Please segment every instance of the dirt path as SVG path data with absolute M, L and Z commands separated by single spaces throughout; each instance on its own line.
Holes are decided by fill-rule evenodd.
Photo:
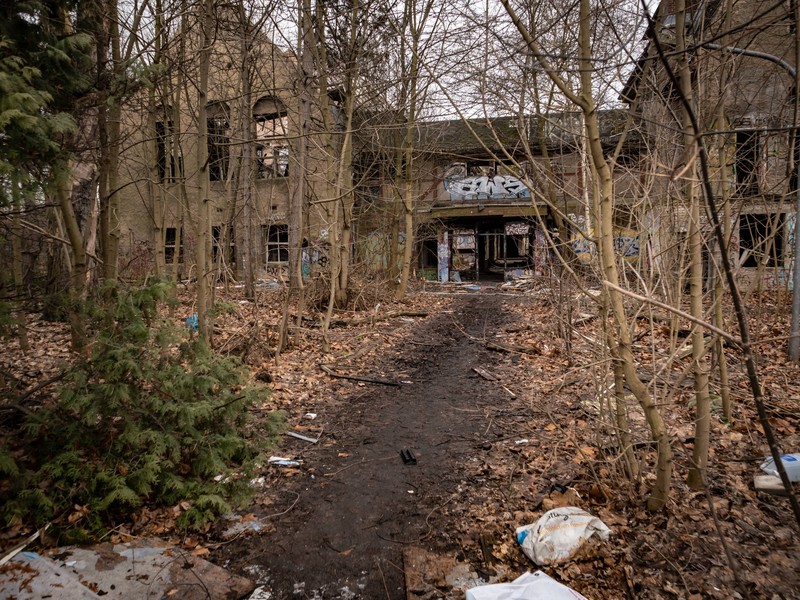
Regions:
M 480 378 L 471 368 L 485 364 L 488 352 L 482 343 L 504 323 L 505 317 L 495 296 L 485 294 L 460 297 L 451 314 L 439 314 L 414 325 L 412 345 L 382 353 L 371 368 L 407 374 L 412 382 L 395 388 L 375 385 L 353 386 L 353 395 L 335 401 L 324 418 L 324 436 L 318 445 L 304 449 L 304 474 L 287 480 L 279 495 L 285 499 L 275 512 L 288 511 L 274 521 L 274 533 L 238 541 L 224 551 L 231 569 L 248 573 L 271 592 L 270 598 L 405 598 L 402 552 L 409 544 L 443 551 L 458 548 L 439 520 L 439 509 L 459 496 L 465 466 L 482 446 L 487 427 L 485 411 L 508 399 L 502 388 Z M 409 447 L 419 460 L 417 465 L 404 465 L 399 451 Z M 284 450 L 301 449 L 306 443 L 292 440 L 284 445 Z

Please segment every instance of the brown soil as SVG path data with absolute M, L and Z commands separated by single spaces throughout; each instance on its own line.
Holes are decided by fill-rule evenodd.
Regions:
M 754 410 L 740 355 L 728 349 L 735 420 L 724 424 L 717 406 L 713 412 L 709 492 L 689 490 L 684 481 L 691 463 L 694 413 L 689 358 L 660 321 L 636 320 L 634 350 L 641 374 L 657 392 L 674 447 L 674 484 L 666 510 L 649 514 L 644 507 L 653 477 L 654 449 L 635 399 L 628 398 L 633 435 L 644 478 L 634 483 L 625 477 L 604 398 L 597 395 L 599 377 L 606 376 L 601 324 L 589 305 L 570 299 L 574 329 L 568 346 L 559 332 L 566 305 L 546 281 L 510 292 L 485 286 L 478 294 L 466 294 L 460 286 L 435 286 L 436 292 L 415 292 L 401 305 L 361 293 L 361 301 L 375 308 L 368 312 L 340 313 L 329 335 L 331 351 L 324 355 L 317 321 L 306 321 L 298 344 L 276 359 L 269 356 L 284 297 L 281 289 L 262 290 L 257 303 L 246 303 L 235 289 L 218 295 L 234 308 L 215 322 L 217 350 L 243 356 L 259 380 L 271 382 L 271 399 L 254 410 L 256 419 L 282 408 L 293 431 L 320 439 L 316 445 L 284 435 L 274 454 L 303 461 L 299 467 L 266 466 L 254 504 L 240 512 L 240 534 L 230 540 L 222 531 L 232 523 L 224 519 L 204 535 L 177 531 L 174 520 L 184 507 L 143 507 L 111 532 L 108 540 L 122 543 L 134 537 L 162 537 L 260 584 L 258 599 L 462 599 L 464 583 L 510 580 L 537 567 L 522 553 L 514 538 L 515 527 L 535 522 L 547 509 L 572 504 L 600 517 L 614 531 L 611 541 L 588 555 L 544 571 L 590 599 L 620 598 L 655 599 L 800 598 L 800 535 L 786 499 L 754 492 L 752 479 L 768 450 Z M 800 452 L 800 365 L 787 362 L 782 339 L 788 329 L 788 296 L 766 294 L 750 299 L 753 331 L 770 420 L 784 452 Z M 23 355 L 12 340 L 0 356 L 0 366 L 31 390 L 54 375 L 70 357 L 66 327 L 31 319 L 32 351 Z M 335 373 L 397 382 L 396 386 L 333 378 L 319 366 L 336 363 Z M 19 523 L 1 534 L 2 546 L 11 547 L 32 533 Z M 51 385 L 26 400 L 30 409 L 47 400 Z M 467 566 L 459 581 L 446 580 L 457 562 Z M 413 450 L 418 464 L 404 465 L 399 452 Z M 516 347 L 516 351 L 491 351 L 490 341 Z M 498 378 L 491 382 L 472 370 L 477 366 Z M 179 318 L 191 313 L 190 289 Z M 681 358 L 665 361 L 672 351 Z
M 303 457 L 303 467 L 299 475 L 281 480 L 280 495 L 284 501 L 269 507 L 275 512 L 288 512 L 270 520 L 276 529 L 269 535 L 244 539 L 223 549 L 219 557 L 235 570 L 260 564 L 263 568 L 262 582 L 278 598 L 406 598 L 402 552 L 407 545 L 421 546 L 445 553 L 458 553 L 453 530 L 440 511 L 449 501 L 462 501 L 466 471 L 497 440 L 511 433 L 494 430 L 486 415 L 508 403 L 509 393 L 471 370 L 498 359 L 482 343 L 511 318 L 500 310 L 498 298 L 487 294 L 459 297 L 449 313 L 440 313 L 415 325 L 409 330 L 399 356 L 383 348 L 381 356 L 360 368 L 405 382 L 396 387 L 370 384 L 363 387 L 350 384 L 348 391 L 325 405 L 317 419 L 324 429 L 318 445 L 288 438 L 280 453 Z M 417 460 L 417 465 L 404 465 L 400 452 L 410 448 Z
M 664 511 L 653 515 L 644 509 L 655 458 L 641 413 L 631 398 L 631 425 L 646 478 L 634 484 L 624 476 L 615 441 L 595 391 L 597 320 L 582 320 L 568 349 L 558 334 L 559 302 L 550 291 L 533 289 L 515 295 L 484 287 L 478 294 L 415 294 L 405 308 L 430 310 L 428 318 L 394 318 L 371 325 L 346 326 L 332 331 L 333 353 L 321 357 L 316 339 L 268 367 L 275 391 L 273 402 L 287 411 L 290 423 L 302 433 L 322 436 L 316 445 L 287 437 L 276 453 L 304 461 L 299 469 L 271 468 L 255 517 L 268 528 L 261 536 L 238 538 L 211 551 L 214 561 L 257 581 L 269 598 L 462 599 L 465 581 L 446 580 L 456 561 L 467 565 L 473 579 L 508 581 L 537 568 L 521 551 L 514 538 L 515 527 L 535 522 L 547 509 L 572 504 L 599 516 L 615 532 L 611 541 L 589 556 L 544 571 L 589 598 L 720 598 L 742 597 L 780 599 L 800 598 L 800 551 L 797 532 L 786 499 L 754 493 L 751 480 L 767 450 L 751 404 L 741 362 L 734 352 L 729 357 L 736 410 L 734 423 L 726 426 L 715 412 L 710 494 L 689 490 L 684 482 L 691 460 L 693 427 L 692 386 L 684 375 L 688 359 L 677 360 L 669 373 L 659 373 L 673 392 L 666 413 L 676 453 L 672 500 Z M 800 448 L 800 374 L 775 345 L 762 348 L 763 380 L 771 391 L 771 420 L 784 448 Z M 752 312 L 761 338 L 785 330 L 786 311 L 767 300 Z M 411 381 L 394 387 L 329 378 L 318 368 L 318 361 L 349 363 L 352 375 Z M 669 336 L 640 322 L 635 350 L 644 361 L 652 349 L 659 359 L 669 353 Z M 531 353 L 489 351 L 489 340 L 531 349 Z M 404 465 L 399 453 L 409 447 L 417 457 L 418 465 Z M 499 380 L 488 381 L 472 370 L 485 368 Z M 720 541 L 709 504 L 713 508 L 725 541 Z M 405 581 L 424 579 L 416 589 L 406 589 Z M 313 422 L 302 417 L 308 411 L 320 414 Z M 409 550 L 423 561 L 409 561 Z M 587 309 L 576 305 L 575 316 Z

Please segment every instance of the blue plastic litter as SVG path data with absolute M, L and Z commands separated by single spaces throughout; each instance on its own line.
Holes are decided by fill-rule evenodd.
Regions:
M 198 315 L 195 313 L 185 319 L 185 323 L 187 327 L 188 327 L 190 331 L 195 332 L 199 329 Z

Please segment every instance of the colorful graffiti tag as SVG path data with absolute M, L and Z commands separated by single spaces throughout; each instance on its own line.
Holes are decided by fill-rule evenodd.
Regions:
M 451 200 L 465 200 L 515 198 L 530 198 L 530 192 L 523 182 L 517 178 L 509 175 L 487 175 L 467 177 L 459 176 L 446 177 L 443 182 L 445 189 L 449 192 Z

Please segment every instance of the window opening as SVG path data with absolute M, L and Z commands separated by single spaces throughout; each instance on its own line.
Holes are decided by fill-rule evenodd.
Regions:
M 253 116 L 255 123 L 257 174 L 259 178 L 287 177 L 289 168 L 288 121 L 287 112 L 282 102 L 276 98 L 267 97 L 258 101 L 253 109 Z
M 214 103 L 209 105 L 207 113 L 208 159 L 209 180 L 214 181 L 224 181 L 227 175 L 229 159 L 230 129 L 227 106 L 223 103 Z
M 157 121 L 155 125 L 156 129 L 157 161 L 159 183 L 172 182 L 176 181 L 182 171 L 182 157 L 177 142 L 172 121 Z
M 744 196 L 755 195 L 759 193 L 758 178 L 757 169 L 760 157 L 759 146 L 759 137 L 758 132 L 752 131 L 736 131 L 736 138 L 735 160 L 736 182 L 736 187 L 737 193 Z
M 172 227 L 165 228 L 164 249 L 165 263 L 170 264 L 174 262 L 178 232 L 178 228 Z M 178 261 L 183 263 L 183 237 L 181 236 L 180 244 L 178 250 Z
M 437 267 L 438 263 L 438 247 L 437 240 L 434 238 L 422 240 L 422 244 L 420 258 L 420 266 L 423 268 Z
M 740 264 L 744 267 L 756 267 L 763 265 L 770 267 L 779 267 L 784 265 L 785 249 L 785 237 L 786 213 L 776 213 L 772 214 L 744 214 L 739 217 L 739 242 Z
M 228 251 L 227 255 L 222 257 L 227 264 L 234 264 L 236 259 L 235 244 L 234 229 L 231 224 L 228 229 L 228 240 L 227 238 Z M 222 226 L 218 225 L 212 226 L 212 238 L 213 242 L 212 247 L 212 261 L 216 263 L 221 242 Z
M 265 253 L 265 265 L 286 264 L 289 262 L 289 244 L 288 225 L 264 225 L 262 228 L 262 243 Z

